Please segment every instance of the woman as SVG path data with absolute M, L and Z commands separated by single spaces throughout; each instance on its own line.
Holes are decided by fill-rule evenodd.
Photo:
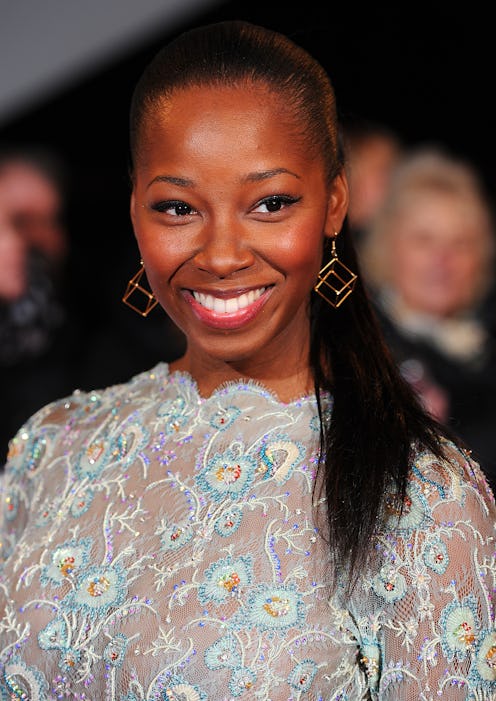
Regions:
M 235 699 L 428 699 L 441 692 L 451 699 L 488 699 L 494 694 L 496 641 L 492 610 L 495 503 L 478 467 L 422 409 L 385 350 L 359 279 L 352 247 L 343 229 L 349 195 L 340 152 L 335 98 L 326 73 L 305 51 L 274 31 L 233 20 L 185 32 L 159 53 L 138 82 L 131 106 L 132 201 L 131 214 L 143 265 L 126 290 L 125 301 L 145 314 L 158 301 L 187 336 L 186 354 L 169 365 L 161 364 L 121 385 L 64 399 L 36 414 L 12 441 L 5 482 L 2 648 L 4 694 L 39 698 L 184 699 L 197 701 Z M 141 278 L 145 269 L 152 293 Z
M 496 486 L 496 449 L 494 395 L 496 391 L 496 346 L 484 313 L 484 305 L 494 284 L 494 263 L 495 241 L 491 208 L 479 178 L 471 165 L 438 148 L 424 147 L 409 154 L 395 171 L 388 194 L 365 238 L 361 253 L 362 271 L 368 281 L 386 338 L 402 371 L 418 389 L 428 409 L 458 432 L 474 452 L 474 456 L 486 473 L 494 490 Z
M 0 217 L 11 232 L 4 241 L 11 250 L 0 250 L 0 384 L 3 402 L 0 412 L 0 462 L 3 467 L 11 436 L 27 418 L 46 403 L 70 391 L 73 386 L 73 376 L 69 360 L 75 347 L 75 335 L 64 294 L 69 238 L 63 225 L 64 193 L 63 170 L 54 154 L 36 148 L 0 147 Z M 15 285 L 9 290 L 9 283 L 14 277 Z

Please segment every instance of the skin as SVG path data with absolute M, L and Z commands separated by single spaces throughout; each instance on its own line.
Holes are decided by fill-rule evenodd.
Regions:
M 390 248 L 392 283 L 406 306 L 415 311 L 446 319 L 459 313 L 472 305 L 478 292 L 477 282 L 484 273 L 489 249 L 489 235 L 485 221 L 480 217 L 480 208 L 469 199 L 463 199 L 446 193 L 424 192 L 411 199 L 397 215 L 391 225 Z
M 24 294 L 27 287 L 27 249 L 25 241 L 13 227 L 6 204 L 0 196 L 0 302 L 12 302 Z
M 65 233 L 59 221 L 62 208 L 62 202 L 61 195 L 54 184 L 41 172 L 35 166 L 21 160 L 13 160 L 8 164 L 4 164 L 0 172 L 0 188 L 8 205 L 11 219 L 14 225 L 30 247 L 34 247 L 45 253 L 49 258 L 60 259 L 65 256 L 67 246 Z
M 363 227 L 368 225 L 382 203 L 388 187 L 391 174 L 400 157 L 400 148 L 393 139 L 382 135 L 370 137 L 364 142 L 351 149 L 349 160 L 349 180 L 350 196 L 349 219 L 352 226 Z
M 284 402 L 312 391 L 313 385 L 308 360 L 310 332 L 308 311 L 310 294 L 320 268 L 324 238 L 340 231 L 348 203 L 348 187 L 343 173 L 329 186 L 326 181 L 323 161 L 313 156 L 298 135 L 298 125 L 284 99 L 258 84 L 238 87 L 192 87 L 176 90 L 171 98 L 161 104 L 143 127 L 135 167 L 130 213 L 149 282 L 158 300 L 187 338 L 187 353 L 171 367 L 188 372 L 196 379 L 202 396 L 208 396 L 223 382 L 248 377 L 261 382 Z M 228 299 L 229 313 L 211 309 L 214 303 L 218 308 Z

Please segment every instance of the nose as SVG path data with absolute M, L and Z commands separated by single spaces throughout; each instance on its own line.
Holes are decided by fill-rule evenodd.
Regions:
M 246 230 L 240 225 L 239 221 L 230 218 L 222 221 L 214 220 L 204 227 L 199 248 L 194 257 L 195 265 L 200 269 L 219 279 L 228 277 L 253 265 L 254 261 L 254 253 L 249 243 L 249 239 Z

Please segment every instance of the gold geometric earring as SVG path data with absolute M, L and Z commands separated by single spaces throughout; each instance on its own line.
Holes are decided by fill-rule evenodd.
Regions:
M 121 300 L 128 306 L 142 316 L 147 317 L 150 312 L 158 303 L 152 291 L 146 288 L 140 283 L 145 271 L 143 260 L 141 258 L 140 263 L 140 269 L 129 281 L 127 285 L 126 291 Z M 134 293 L 139 293 L 145 296 L 146 300 L 146 306 L 143 308 L 138 307 L 129 300 Z
M 331 260 L 318 272 L 318 281 L 313 289 L 334 308 L 338 308 L 353 291 L 358 276 L 339 260 L 336 249 L 336 239 L 338 235 L 336 232 L 332 240 L 331 251 Z

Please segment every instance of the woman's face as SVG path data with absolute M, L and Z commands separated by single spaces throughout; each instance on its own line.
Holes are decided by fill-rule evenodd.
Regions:
M 149 117 L 141 136 L 130 213 L 150 284 L 158 300 L 187 337 L 187 358 L 200 365 L 229 364 L 246 373 L 253 366 L 268 368 L 267 376 L 277 366 L 291 367 L 307 358 L 309 335 L 309 296 L 321 264 L 323 237 L 341 229 L 347 201 L 346 181 L 340 176 L 329 193 L 322 161 L 309 154 L 298 134 L 298 126 L 290 117 L 290 109 L 277 97 L 258 86 L 242 87 L 189 87 L 178 91 Z
M 441 317 L 449 317 L 462 311 L 471 306 L 480 287 L 481 277 L 485 273 L 490 244 L 487 226 L 473 202 L 445 193 L 425 193 L 412 198 L 392 223 L 389 241 L 389 252 L 393 285 L 407 306 L 415 311 Z
M 16 300 L 26 292 L 28 283 L 27 276 L 27 248 L 25 242 L 13 225 L 7 207 L 3 205 L 0 198 L 0 301 L 9 302 Z

